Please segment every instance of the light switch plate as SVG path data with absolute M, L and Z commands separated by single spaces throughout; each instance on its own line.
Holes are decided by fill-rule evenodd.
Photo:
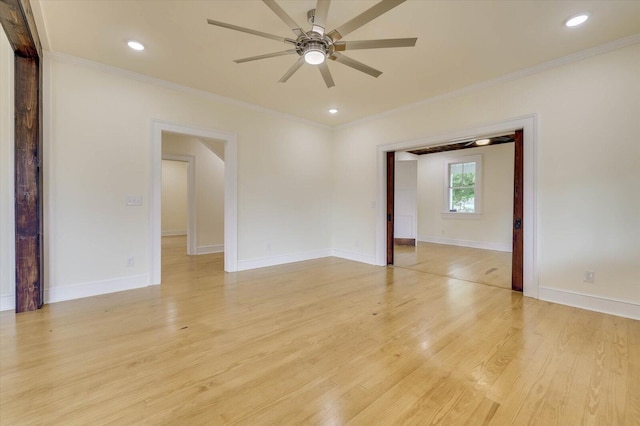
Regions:
M 140 195 L 132 196 L 130 195 L 126 197 L 126 205 L 129 206 L 141 206 L 142 204 L 142 196 Z

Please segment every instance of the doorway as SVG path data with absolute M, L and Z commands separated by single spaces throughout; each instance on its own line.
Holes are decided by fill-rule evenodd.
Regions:
M 197 236 L 195 178 L 195 157 L 186 155 L 162 154 L 162 161 L 161 229 L 161 237 L 186 235 L 186 255 L 197 255 Z
M 387 173 L 395 173 L 395 185 L 388 188 L 388 198 L 394 198 L 394 211 L 389 211 L 395 222 L 393 244 L 386 249 L 392 252 L 387 259 L 388 264 L 519 291 L 522 291 L 522 246 L 521 242 L 522 200 L 522 129 L 508 134 L 478 137 L 470 140 L 395 153 L 395 172 L 388 166 Z M 421 236 L 418 243 L 411 244 L 414 248 L 406 247 L 407 237 L 418 236 L 399 226 L 398 218 L 402 218 L 400 208 L 408 190 L 420 194 L 420 202 L 413 207 L 414 215 L 420 215 Z
M 536 141 L 535 137 L 536 119 L 535 114 L 521 118 L 488 125 L 424 139 L 379 146 L 378 151 L 378 209 L 376 233 L 376 263 L 380 265 L 386 265 L 388 258 L 390 243 L 394 240 L 387 229 L 393 230 L 393 212 L 388 210 L 388 206 L 392 206 L 393 193 L 388 193 L 390 187 L 387 172 L 390 154 L 394 152 L 441 145 L 443 140 L 458 141 L 477 139 L 479 135 L 498 135 L 522 129 L 520 159 L 522 166 L 519 178 L 514 175 L 514 179 L 519 179 L 521 190 L 518 202 L 514 201 L 514 205 L 520 203 L 519 211 L 514 210 L 514 222 L 513 245 L 515 253 L 521 253 L 521 268 L 514 267 L 513 275 L 521 277 L 518 285 L 518 279 L 512 280 L 512 285 L 515 290 L 523 291 L 526 296 L 537 297 L 538 290 L 534 275 L 535 250 L 535 149 Z
M 149 196 L 151 213 L 150 238 L 151 280 L 152 284 L 161 284 L 161 241 L 162 228 L 161 224 L 162 158 L 162 133 L 166 132 L 200 138 L 220 140 L 224 147 L 224 272 L 235 272 L 237 268 L 237 138 L 235 134 L 221 131 L 174 124 L 161 121 L 153 121 L 151 160 L 152 166 L 152 180 L 151 191 Z

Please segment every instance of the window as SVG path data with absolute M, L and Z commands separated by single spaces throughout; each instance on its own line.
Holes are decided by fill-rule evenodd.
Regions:
M 445 160 L 445 213 L 459 214 L 463 213 L 470 214 L 476 214 L 480 213 L 481 197 L 481 155 L 474 155 Z

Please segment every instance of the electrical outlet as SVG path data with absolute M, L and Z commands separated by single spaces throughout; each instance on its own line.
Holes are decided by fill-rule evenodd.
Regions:
M 126 266 L 129 267 L 133 267 L 135 262 L 135 261 L 134 257 L 131 257 L 127 258 Z
M 584 271 L 583 281 L 587 283 L 594 283 L 595 279 L 595 275 L 594 271 Z

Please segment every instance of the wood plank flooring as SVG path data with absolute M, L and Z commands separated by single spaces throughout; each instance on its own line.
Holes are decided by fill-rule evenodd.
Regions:
M 43 310 L 16 315 L 4 311 L 0 316 L 0 424 L 5 425 L 131 425 L 135 424 L 192 425 L 344 425 L 442 424 L 447 425 L 640 425 L 640 322 L 535 300 L 507 290 L 405 268 L 377 267 L 334 258 L 328 258 L 231 274 L 222 273 L 222 254 L 187 257 L 177 238 L 163 241 L 163 285 L 48 305 Z
M 473 248 L 423 242 L 418 242 L 417 246 L 396 245 L 394 248 L 395 252 L 394 266 L 439 275 L 505 288 L 511 289 L 511 271 L 512 253 L 499 251 Z

